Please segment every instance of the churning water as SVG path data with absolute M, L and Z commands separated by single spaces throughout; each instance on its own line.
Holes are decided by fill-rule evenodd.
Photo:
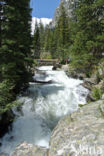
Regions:
M 59 120 L 59 119 L 65 115 L 73 112 L 77 110 L 78 108 L 78 104 L 85 104 L 86 102 L 86 97 L 88 93 L 88 90 L 84 88 L 80 85 L 82 81 L 70 78 L 68 78 L 64 71 L 52 71 L 52 66 L 48 66 L 46 67 L 41 67 L 40 66 L 39 71 L 36 75 L 35 73 L 34 79 L 37 80 L 46 82 L 51 80 L 53 82 L 51 83 L 30 83 L 30 85 L 26 95 L 21 97 L 18 97 L 18 101 L 22 104 L 20 110 L 16 109 L 18 108 L 13 108 L 14 114 L 15 112 L 16 117 L 15 121 L 13 123 L 12 131 L 8 131 L 10 132 L 4 136 L 0 141 L 3 144 L 0 148 L 0 153 L 5 153 L 9 155 L 11 155 L 12 152 L 16 146 L 24 141 L 34 144 L 42 146 L 48 147 L 50 137 L 52 130 L 55 126 Z

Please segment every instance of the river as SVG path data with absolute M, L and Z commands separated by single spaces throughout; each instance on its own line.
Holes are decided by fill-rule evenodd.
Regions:
M 3 144 L 0 148 L 0 153 L 5 153 L 10 156 L 16 146 L 21 143 L 25 141 L 29 143 L 46 147 L 50 146 L 49 145 L 50 136 L 53 129 L 56 125 L 60 118 L 61 118 L 66 115 L 78 110 L 78 104 L 85 104 L 86 102 L 86 97 L 88 93 L 88 90 L 82 87 L 81 84 L 83 81 L 76 79 L 68 78 L 64 71 L 54 71 L 52 70 L 52 66 L 44 66 L 38 68 L 39 72 L 34 75 L 34 79 L 37 80 L 46 82 L 51 80 L 51 83 L 33 83 L 31 82 L 27 91 L 24 96 L 21 96 L 17 97 L 18 102 L 22 104 L 21 109 L 13 108 L 14 114 L 15 112 L 16 117 L 13 123 L 12 128 L 0 141 Z

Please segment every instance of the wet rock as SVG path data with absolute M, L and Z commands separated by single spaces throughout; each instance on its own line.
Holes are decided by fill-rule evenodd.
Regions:
M 84 82 L 92 85 L 96 85 L 97 83 L 97 82 L 96 78 L 90 77 L 92 78 L 86 78 L 85 77 Z
M 83 87 L 89 89 L 87 90 L 91 90 L 92 89 L 92 85 L 91 85 L 87 83 L 86 85 L 85 81 L 82 85 Z
M 90 92 L 87 97 L 86 100 L 88 102 L 93 102 L 97 100 L 92 96 L 92 92 Z
M 57 67 L 55 66 L 53 66 L 52 70 L 57 70 Z
M 83 82 L 82 86 L 90 90 L 92 90 L 92 87 L 96 85 L 97 85 L 97 79 L 94 77 L 90 77 L 92 78 L 84 78 L 84 82 Z
M 17 146 L 15 150 L 12 154 L 12 156 L 48 156 L 48 149 L 41 147 L 36 146 L 31 144 L 29 144 L 25 142 L 24 141 L 21 145 Z
M 50 142 L 50 146 L 49 155 L 52 156 L 70 156 L 68 155 L 75 156 L 103 156 L 104 154 L 104 119 L 100 110 L 99 107 L 104 105 L 102 100 L 89 104 L 84 106 L 76 112 L 71 115 L 68 115 L 61 119 L 56 127 L 53 132 L 51 138 Z M 104 106 L 103 109 L 104 111 Z
M 9 127 L 9 125 L 10 127 L 13 121 L 15 116 L 14 115 L 12 111 L 13 110 L 10 110 L 6 112 L 1 115 L 0 116 L 0 137 L 2 137 L 7 131 L 8 133 Z
M 82 73 L 79 73 L 78 76 L 79 79 L 82 80 L 86 78 L 86 74 Z
M 99 89 L 103 89 L 104 83 L 104 81 L 102 79 L 98 84 L 93 87 L 95 87 Z
M 68 76 L 74 78 L 78 79 L 83 80 L 87 77 L 86 76 L 85 72 L 77 70 L 78 69 L 74 68 L 70 65 L 68 67 L 67 74 Z
M 61 64 L 57 63 L 56 62 L 53 66 L 52 70 L 56 70 L 61 68 Z

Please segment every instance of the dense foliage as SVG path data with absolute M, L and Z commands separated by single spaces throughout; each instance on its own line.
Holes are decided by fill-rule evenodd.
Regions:
M 19 1 L 15 0 L 1 0 L 0 3 L 0 15 L 1 13 L 0 20 L 0 113 L 1 113 L 8 110 L 9 109 L 13 106 L 13 102 L 15 99 L 17 94 L 21 91 L 27 86 L 30 76 L 30 72 L 31 60 L 30 55 L 31 55 L 30 51 L 31 45 L 31 14 L 30 16 L 31 11 L 29 3 L 30 3 L 30 0 L 23 0 Z
M 75 4 L 75 8 L 73 11 L 73 16 L 69 18 L 64 7 L 64 3 L 62 1 L 61 3 L 59 13 L 60 11 L 59 17 L 54 28 L 51 24 L 45 28 L 43 32 L 40 31 L 40 37 L 43 42 L 42 41 L 42 45 L 40 41 L 40 56 L 44 53 L 51 54 L 52 59 L 53 58 L 60 58 L 61 60 L 65 60 L 66 58 L 71 57 L 72 63 L 73 66 L 76 67 L 81 70 L 86 71 L 86 73 L 89 73 L 100 60 L 103 56 L 104 50 L 104 1 L 102 0 L 77 0 L 79 1 Z M 40 29 L 40 26 L 37 28 Z
M 102 57 L 102 53 L 104 52 L 104 43 L 103 45 L 104 39 L 104 1 L 100 0 L 79 0 L 78 6 L 76 10 L 76 17 L 77 21 L 72 23 L 74 24 L 73 25 L 75 32 L 71 34 L 73 35 L 72 37 L 73 43 L 72 48 L 72 52 L 74 56 L 74 60 L 75 65 L 77 65 L 81 68 L 85 67 L 87 70 L 97 64 Z M 72 30 L 73 32 L 73 29 Z

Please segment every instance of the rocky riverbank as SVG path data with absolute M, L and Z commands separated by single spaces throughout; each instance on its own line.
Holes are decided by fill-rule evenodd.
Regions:
M 50 156 L 55 156 L 68 155 L 76 155 L 81 156 L 86 155 L 90 156 L 104 155 L 104 113 L 104 102 L 102 101 L 97 101 L 97 102 L 89 104 L 80 109 L 76 112 L 71 115 L 69 115 L 65 117 L 61 120 L 60 121 L 57 126 L 54 130 L 51 137 L 50 146 L 50 150 L 49 152 Z M 88 152 L 90 151 L 91 153 Z
M 83 75 L 85 74 L 80 74 L 81 77 L 76 77 L 84 80 L 83 86 L 87 88 L 91 91 L 89 97 L 88 101 L 95 101 L 83 106 L 79 105 L 79 109 L 78 111 L 64 117 L 59 121 L 57 125 L 54 129 L 51 136 L 50 142 L 49 149 L 44 148 L 29 144 L 25 142 L 17 146 L 17 147 L 13 153 L 12 156 L 23 156 L 23 155 L 27 156 L 31 155 L 32 156 L 70 156 L 68 155 L 75 156 L 103 156 L 104 154 L 104 125 L 104 103 L 103 99 L 101 100 L 96 101 L 96 97 L 94 100 L 94 95 L 93 97 L 92 95 L 93 91 L 92 88 L 96 86 L 98 87 L 100 83 L 101 88 L 102 87 L 101 80 L 102 82 L 102 78 L 98 80 L 97 79 L 96 75 L 91 77 L 92 78 L 85 78 L 87 77 Z M 68 72 L 67 67 L 68 66 L 63 66 L 65 67 L 62 67 L 64 71 Z M 91 100 L 91 95 L 92 99 Z
M 99 100 L 103 98 L 104 100 L 104 62 L 100 62 L 98 65 L 98 66 L 95 67 L 90 75 L 91 76 L 86 75 L 86 71 L 85 70 L 81 71 L 76 69 L 77 68 L 74 68 L 70 65 L 65 65 L 62 67 L 65 72 L 66 72 L 68 76 L 73 78 L 83 80 L 83 82 L 82 86 L 88 89 L 89 90 L 89 94 L 87 98 L 87 102 L 89 102 L 87 103 Z
M 58 122 L 58 124 L 53 131 L 51 136 L 49 149 L 47 149 L 35 146 L 25 143 L 22 144 L 17 147 L 12 155 L 13 156 L 21 156 L 26 155 L 24 156 L 29 156 L 29 154 L 32 156 L 70 156 L 68 155 L 77 156 L 99 156 L 97 155 L 102 156 L 104 155 L 104 101 L 102 100 L 95 102 L 89 104 L 82 107 L 76 112 L 66 116 Z

